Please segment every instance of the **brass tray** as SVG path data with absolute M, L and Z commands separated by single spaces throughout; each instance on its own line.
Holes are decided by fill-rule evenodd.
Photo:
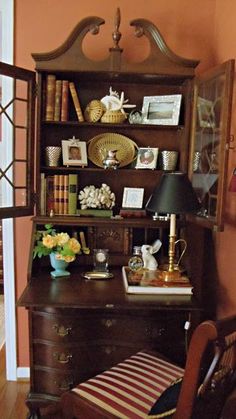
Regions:
M 83 272 L 82 276 L 87 279 L 109 279 L 113 277 L 113 274 L 109 272 L 92 271 L 89 271 L 84 273 Z
M 127 137 L 116 133 L 106 133 L 95 136 L 88 143 L 88 158 L 96 165 L 103 168 L 103 161 L 106 157 L 107 151 L 112 150 L 117 150 L 116 157 L 120 163 L 118 167 L 123 167 L 133 162 L 136 156 L 138 148 L 135 142 Z

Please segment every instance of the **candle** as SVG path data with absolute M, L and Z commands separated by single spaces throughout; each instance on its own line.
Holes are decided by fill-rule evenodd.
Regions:
M 176 230 L 176 214 L 171 214 L 170 219 L 170 236 L 175 236 Z

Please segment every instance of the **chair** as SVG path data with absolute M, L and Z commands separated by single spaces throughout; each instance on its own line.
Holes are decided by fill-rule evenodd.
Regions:
M 236 316 L 216 321 L 204 321 L 195 329 L 190 342 L 185 369 L 180 368 L 153 351 L 140 351 L 129 358 L 106 371 L 88 380 L 62 395 L 61 401 L 64 418 L 96 419 L 117 418 L 138 419 L 147 418 L 151 409 L 157 409 L 151 412 L 153 418 L 166 417 L 176 419 L 214 419 L 223 418 L 220 416 L 226 399 L 236 387 Z M 164 410 L 161 415 L 154 412 L 161 411 L 157 404 L 164 404 Z M 225 419 L 233 419 L 233 417 L 224 416 Z

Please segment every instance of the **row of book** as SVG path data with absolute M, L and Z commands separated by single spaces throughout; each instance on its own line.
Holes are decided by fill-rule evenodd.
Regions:
M 74 82 L 69 82 L 68 80 L 64 80 L 56 79 L 56 76 L 52 74 L 48 74 L 46 81 L 46 110 L 45 117 L 46 121 L 68 121 L 69 113 L 69 92 L 70 92 L 74 105 L 79 122 L 83 122 L 84 120 L 83 114 L 81 108 L 79 98 L 75 86 Z
M 58 175 L 51 175 L 45 176 L 45 173 L 41 173 L 41 186 L 40 207 L 41 215 L 49 215 L 53 214 L 62 215 L 75 215 L 77 212 L 78 180 L 78 174 Z

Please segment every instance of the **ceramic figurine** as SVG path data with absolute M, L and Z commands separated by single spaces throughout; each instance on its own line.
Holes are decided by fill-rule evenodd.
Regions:
M 156 270 L 158 266 L 158 262 L 157 261 L 153 255 L 154 254 L 158 252 L 162 244 L 162 243 L 158 238 L 152 245 L 148 245 L 146 244 L 142 245 L 141 249 L 144 267 L 145 269 L 152 270 Z

